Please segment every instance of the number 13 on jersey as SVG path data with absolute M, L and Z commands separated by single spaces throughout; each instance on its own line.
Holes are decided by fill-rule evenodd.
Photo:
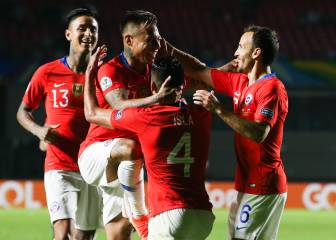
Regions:
M 190 156 L 191 154 L 191 135 L 189 132 L 185 132 L 173 149 L 170 153 L 167 158 L 167 163 L 170 164 L 184 164 L 184 177 L 190 177 L 190 165 L 194 162 L 194 158 Z M 183 156 L 177 157 L 177 156 L 183 148 L 184 146 L 184 154 L 185 155 L 181 154 Z

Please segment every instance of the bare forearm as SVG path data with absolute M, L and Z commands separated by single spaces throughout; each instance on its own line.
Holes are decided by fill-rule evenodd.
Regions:
M 17 120 L 22 127 L 31 133 L 36 136 L 38 136 L 37 134 L 39 130 L 41 127 L 40 125 L 36 123 L 33 117 L 31 112 L 26 109 L 25 105 L 22 103 L 19 108 L 17 114 Z
M 85 78 L 84 91 L 84 113 L 87 120 L 88 120 L 89 117 L 94 115 L 97 108 L 98 108 L 98 104 L 95 91 L 96 89 L 93 78 L 94 78 L 94 74 L 91 71 L 87 70 Z
M 96 88 L 94 82 L 92 78 L 94 77 L 92 73 L 89 70 L 86 75 L 85 81 L 84 92 L 84 111 L 85 117 L 88 122 L 93 123 L 110 128 L 111 128 L 110 121 L 110 115 L 112 111 L 110 110 L 99 108 L 98 103 L 96 96 Z
M 130 108 L 143 107 L 155 104 L 156 103 L 158 103 L 158 99 L 157 95 L 151 95 L 151 96 L 143 98 L 134 99 L 120 100 L 114 104 L 113 105 L 114 109 L 123 110 L 121 109 Z
M 131 99 L 127 99 L 126 93 L 126 89 L 119 88 L 113 90 L 104 96 L 106 100 L 113 109 L 121 110 L 127 108 L 131 108 L 148 106 L 159 102 L 159 96 L 160 95 L 156 94 L 143 98 Z
M 220 107 L 219 107 L 215 109 L 215 113 L 229 126 L 236 132 L 258 143 L 261 143 L 266 137 L 269 131 L 269 127 L 265 125 L 261 125 L 260 123 L 247 120 L 240 117 L 236 114 L 224 109 L 221 105 Z
M 203 63 L 198 59 L 187 53 L 180 50 L 176 48 L 174 48 L 173 55 L 176 59 L 177 58 L 182 65 L 185 72 L 192 77 L 200 71 L 202 71 L 206 69 L 207 68 L 205 64 Z
M 205 84 L 210 87 L 214 87 L 211 85 L 213 85 L 211 79 L 210 68 L 205 65 L 207 64 L 205 64 L 198 59 L 191 55 L 178 49 L 171 45 L 172 44 L 166 43 L 168 44 L 168 48 L 170 48 L 173 56 L 178 59 L 178 60 L 182 65 L 185 73 L 192 78 L 196 80 L 199 80 L 205 83 Z

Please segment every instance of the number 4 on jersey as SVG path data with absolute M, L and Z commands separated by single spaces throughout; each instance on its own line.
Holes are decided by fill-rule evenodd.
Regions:
M 191 133 L 187 132 L 183 134 L 183 135 L 170 153 L 167 158 L 168 165 L 169 164 L 184 164 L 184 177 L 190 177 L 190 164 L 194 163 L 194 158 L 190 157 L 191 151 Z M 180 157 L 177 157 L 178 153 L 184 148 L 184 156 Z

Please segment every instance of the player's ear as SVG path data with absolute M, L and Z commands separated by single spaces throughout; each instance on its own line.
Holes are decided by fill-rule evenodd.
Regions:
M 124 42 L 126 46 L 131 47 L 133 43 L 133 39 L 131 35 L 127 34 L 125 35 L 124 36 Z
M 254 59 L 261 58 L 261 52 L 262 52 L 261 48 L 255 48 L 252 53 L 252 58 Z
M 71 39 L 71 33 L 69 29 L 66 29 L 65 32 L 65 36 L 68 41 L 72 40 Z

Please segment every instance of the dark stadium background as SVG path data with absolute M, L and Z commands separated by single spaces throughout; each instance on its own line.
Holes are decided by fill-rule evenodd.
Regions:
M 92 5 L 98 10 L 100 26 L 100 43 L 108 43 L 111 57 L 121 51 L 121 38 L 118 31 L 118 24 L 127 9 L 143 9 L 151 11 L 159 17 L 159 28 L 161 35 L 180 48 L 193 54 L 211 66 L 219 66 L 232 59 L 241 34 L 244 27 L 250 24 L 266 25 L 277 30 L 280 38 L 280 54 L 272 68 L 283 81 L 287 88 L 289 97 L 289 113 L 286 121 L 282 156 L 289 181 L 335 181 L 336 129 L 335 119 L 336 87 L 336 1 L 328 0 L 303 0 L 289 1 L 246 0 L 226 1 L 222 0 L 152 1 L 129 1 L 92 1 Z M 31 75 L 38 66 L 46 62 L 63 56 L 67 53 L 68 45 L 64 36 L 65 23 L 64 16 L 72 8 L 84 6 L 85 1 L 67 0 L 50 1 L 34 0 L 2 0 L 0 4 L 2 11 L 0 15 L 1 42 L 0 47 L 0 102 L 1 106 L 0 129 L 0 179 L 42 179 L 44 154 L 38 150 L 38 140 L 19 126 L 16 120 L 16 112 Z M 222 123 L 218 118 L 214 117 L 212 143 L 210 153 L 208 175 L 208 180 L 233 180 L 235 160 L 232 131 Z M 43 120 L 43 109 L 37 112 L 37 119 Z M 224 98 L 228 108 L 232 109 L 231 103 Z

